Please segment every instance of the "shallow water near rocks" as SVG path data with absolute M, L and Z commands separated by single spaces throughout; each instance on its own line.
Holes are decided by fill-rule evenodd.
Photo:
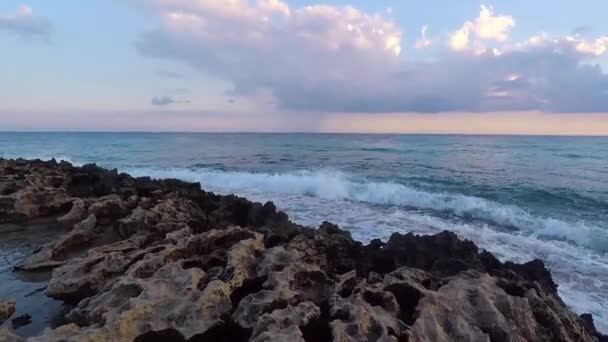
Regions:
M 46 327 L 58 325 L 62 320 L 67 308 L 62 302 L 48 297 L 44 293 L 50 277 L 50 272 L 14 272 L 14 266 L 18 264 L 42 244 L 52 240 L 65 231 L 65 228 L 52 224 L 42 222 L 25 226 L 0 224 L 0 285 L 0 299 L 16 299 L 16 313 L 1 326 L 12 329 L 12 319 L 28 313 L 32 318 L 32 322 L 15 330 L 21 336 L 34 336 L 42 332 Z

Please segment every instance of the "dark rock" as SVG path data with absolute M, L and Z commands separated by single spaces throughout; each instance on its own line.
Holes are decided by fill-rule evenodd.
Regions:
M 588 330 L 593 335 L 598 339 L 598 342 L 608 342 L 608 335 L 604 335 L 598 332 L 596 329 L 594 322 L 593 316 L 590 314 L 581 314 L 581 319 L 584 323 Z
M 536 259 L 531 261 L 524 264 L 517 264 L 510 262 L 505 263 L 506 268 L 510 269 L 514 271 L 526 279 L 532 281 L 536 281 L 546 290 L 552 293 L 557 294 L 557 284 L 553 280 L 551 275 L 549 271 L 545 266 L 543 260 Z
M 15 331 L 16 330 L 24 326 L 31 324 L 32 322 L 31 318 L 32 318 L 29 314 L 25 314 L 20 316 L 19 316 L 12 319 L 11 324 L 12 322 L 12 327 Z

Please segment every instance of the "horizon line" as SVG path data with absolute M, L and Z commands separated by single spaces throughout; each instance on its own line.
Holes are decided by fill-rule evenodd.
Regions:
M 486 133 L 430 132 L 426 133 L 418 132 L 341 132 L 325 131 L 321 132 L 317 131 L 185 131 L 141 130 L 0 130 L 0 134 L 11 133 L 33 133 L 37 134 L 54 133 L 67 133 L 112 134 L 307 134 L 330 135 L 416 135 L 420 136 L 425 135 L 450 136 L 486 136 L 539 137 L 586 137 L 607 138 L 608 134 L 604 135 L 568 134 L 553 134 L 549 133 L 545 134 L 539 133 L 530 134 L 526 133 Z

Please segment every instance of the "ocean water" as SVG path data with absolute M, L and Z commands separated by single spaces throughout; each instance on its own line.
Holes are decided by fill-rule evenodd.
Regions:
M 0 133 L 0 157 L 17 158 L 63 159 L 78 164 L 93 162 L 138 176 L 168 177 L 201 182 L 205 189 L 224 194 L 235 193 L 257 201 L 272 200 L 296 222 L 314 227 L 327 219 L 351 231 L 354 238 L 365 242 L 375 238 L 386 239 L 394 232 L 436 233 L 447 229 L 475 242 L 504 261 L 525 262 L 537 257 L 545 260 L 559 286 L 559 292 L 569 306 L 578 313 L 592 313 L 602 331 L 608 332 L 608 137 L 527 137 L 519 136 L 285 134 L 95 133 Z

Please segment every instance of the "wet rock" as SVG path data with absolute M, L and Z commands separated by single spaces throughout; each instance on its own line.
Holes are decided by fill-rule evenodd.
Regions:
M 604 335 L 598 332 L 595 327 L 594 320 L 591 314 L 582 314 L 580 317 L 583 322 L 587 328 L 588 331 L 597 338 L 599 342 L 608 342 L 608 335 Z
M 549 271 L 545 266 L 543 261 L 538 259 L 522 264 L 517 264 L 509 262 L 505 264 L 506 267 L 514 271 L 526 279 L 532 280 L 537 282 L 546 290 L 553 293 L 557 293 L 557 286 L 553 280 Z
M 13 315 L 16 310 L 15 306 L 16 304 L 15 300 L 0 300 L 0 324 L 7 320 Z
M 61 258 L 75 250 L 81 249 L 89 244 L 95 239 L 96 235 L 95 229 L 97 222 L 96 214 L 91 214 L 85 219 L 74 226 L 73 230 L 55 241 L 46 244 L 33 254 L 24 260 L 17 268 L 28 271 L 46 269 L 51 269 L 62 265 L 66 262 Z
M 29 314 L 26 314 L 16 317 L 11 320 L 13 330 L 19 329 L 21 327 L 31 324 L 32 322 L 31 318 L 32 318 Z

